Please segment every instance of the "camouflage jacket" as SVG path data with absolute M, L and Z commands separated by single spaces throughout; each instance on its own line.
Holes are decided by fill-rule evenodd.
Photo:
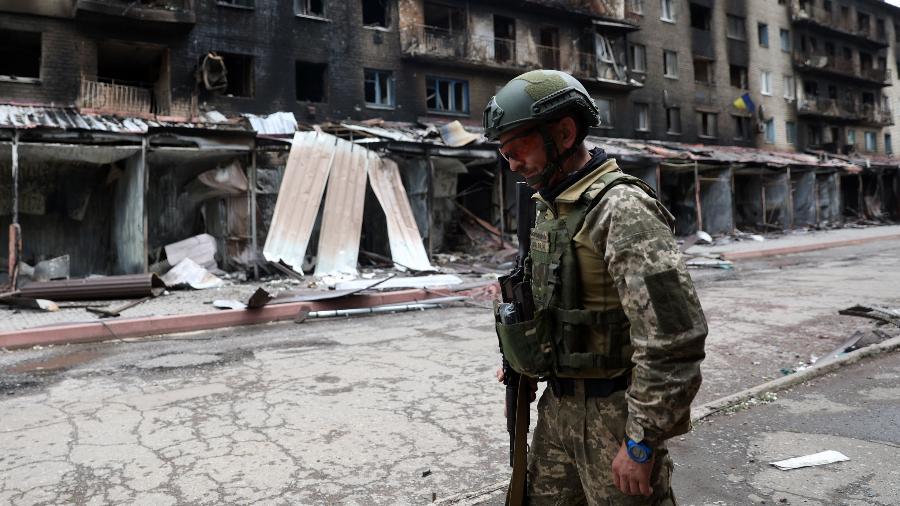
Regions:
M 701 384 L 700 362 L 705 358 L 704 346 L 707 333 L 707 324 L 691 279 L 674 238 L 672 229 L 673 217 L 661 204 L 634 185 L 621 184 L 613 187 L 587 215 L 582 227 L 573 239 L 581 278 L 581 298 L 584 309 L 607 310 L 621 307 L 629 319 L 631 344 L 634 348 L 631 384 L 627 392 L 628 414 L 626 433 L 631 439 L 655 444 L 688 431 L 690 427 L 690 405 Z M 603 174 L 618 168 L 615 160 L 610 159 L 557 196 L 546 212 L 565 216 L 581 195 Z M 621 374 L 625 370 L 609 371 L 609 377 Z

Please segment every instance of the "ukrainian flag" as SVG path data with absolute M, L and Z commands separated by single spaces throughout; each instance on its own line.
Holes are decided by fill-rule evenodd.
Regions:
M 740 110 L 753 112 L 755 109 L 755 105 L 750 96 L 747 92 L 733 102 L 734 107 Z

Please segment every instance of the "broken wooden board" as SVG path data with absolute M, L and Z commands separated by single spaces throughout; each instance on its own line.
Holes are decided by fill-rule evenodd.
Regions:
M 392 257 L 398 264 L 420 271 L 430 271 L 435 270 L 430 262 L 420 234 L 404 187 L 400 177 L 398 166 L 394 161 L 387 159 L 382 159 L 380 164 L 370 164 L 368 168 L 369 179 L 374 193 L 385 212 L 387 224 L 389 243 Z
M 338 150 L 337 146 L 339 139 L 334 136 L 316 131 L 295 133 L 277 200 L 271 224 L 263 250 L 264 257 L 271 262 L 283 262 L 297 272 L 301 272 L 305 254 L 312 232 L 328 177 Z

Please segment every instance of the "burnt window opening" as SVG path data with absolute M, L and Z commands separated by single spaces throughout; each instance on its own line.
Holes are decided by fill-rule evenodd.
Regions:
M 222 57 L 225 66 L 227 83 L 224 94 L 235 97 L 254 97 L 254 60 L 252 56 L 247 55 L 219 52 L 218 55 Z
M 17 78 L 40 79 L 41 53 L 41 33 L 12 30 L 0 30 L 0 76 L 8 78 Z
M 804 95 L 808 97 L 818 97 L 819 93 L 818 92 L 818 83 L 814 81 L 805 80 L 803 84 Z
M 515 19 L 502 16 L 494 15 L 493 19 L 494 27 L 494 50 L 495 60 L 499 62 L 514 62 L 516 57 Z
M 465 32 L 467 24 L 464 10 L 460 8 L 431 2 L 425 2 L 424 7 L 424 23 L 428 29 L 437 29 L 449 33 Z
M 746 66 L 733 65 L 729 65 L 730 82 L 731 86 L 740 89 L 749 89 L 748 80 L 748 70 Z
M 97 80 L 104 83 L 131 86 L 152 89 L 160 76 L 163 57 L 163 51 L 157 48 L 121 42 L 110 41 L 98 44 L 97 63 Z
M 326 80 L 327 64 L 297 61 L 295 65 L 295 78 L 296 100 L 302 102 L 309 102 L 322 103 L 326 102 Z
M 870 28 L 870 19 L 869 15 L 861 12 L 857 12 L 857 31 L 862 33 L 868 35 Z
M 694 78 L 695 82 L 709 85 L 714 83 L 713 66 L 712 61 L 702 58 L 694 58 L 693 64 L 694 70 Z
M 427 108 L 430 112 L 456 114 L 468 114 L 469 110 L 469 90 L 467 81 L 434 77 L 428 77 L 426 80 L 426 102 Z
M 362 0 L 363 20 L 363 25 L 366 26 L 386 28 L 389 26 L 389 8 L 387 0 Z
M 559 38 L 559 30 L 554 27 L 541 27 L 539 36 L 540 43 L 537 47 L 540 64 L 542 68 L 549 69 L 560 69 Z
M 692 28 L 700 30 L 709 31 L 711 28 L 711 8 L 694 3 L 690 3 L 690 19 Z
M 325 12 L 324 0 L 294 0 L 294 9 L 295 15 L 313 16 L 320 17 L 324 17 L 326 13 Z

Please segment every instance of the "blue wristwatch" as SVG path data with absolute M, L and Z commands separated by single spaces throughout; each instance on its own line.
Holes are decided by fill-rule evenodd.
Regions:
M 627 452 L 630 458 L 637 463 L 645 463 L 649 461 L 652 455 L 653 451 L 650 447 L 643 442 L 636 442 L 629 438 L 626 439 Z

